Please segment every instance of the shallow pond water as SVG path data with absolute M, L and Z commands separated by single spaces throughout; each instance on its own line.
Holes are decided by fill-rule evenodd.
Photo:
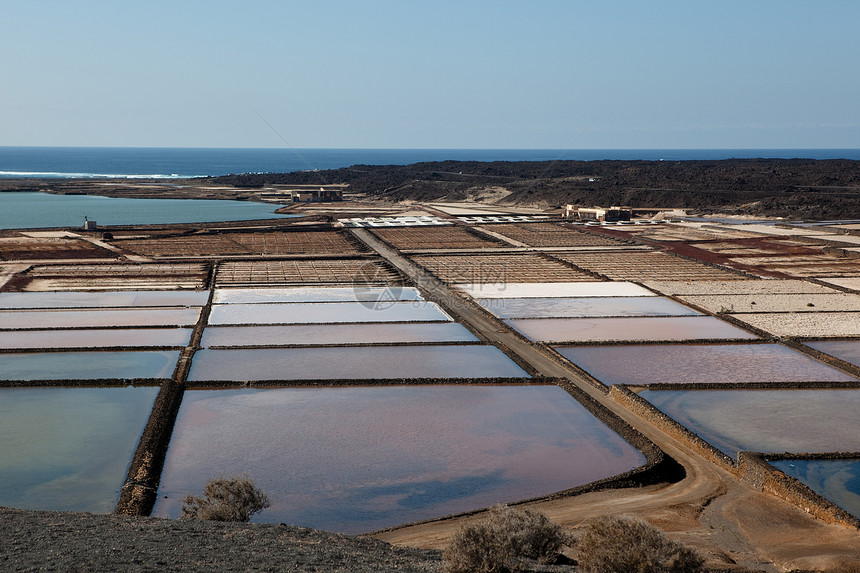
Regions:
M 458 284 L 453 286 L 475 298 L 544 298 L 609 297 L 619 297 L 658 296 L 651 291 L 633 283 L 625 282 L 572 282 L 568 283 L 492 283 Z
M 822 341 L 804 342 L 805 345 L 850 363 L 855 365 L 860 366 L 860 340 L 831 340 L 827 341 Z
M 233 381 L 260 380 L 308 380 L 323 379 L 340 380 L 419 378 L 473 378 L 528 377 L 528 374 L 494 346 L 473 345 L 465 346 L 409 346 L 384 346 L 212 350 L 204 349 L 195 354 L 188 380 L 193 381 L 224 380 Z
M 162 379 L 171 377 L 179 357 L 179 351 L 106 351 L 104 352 L 50 352 L 28 353 L 0 353 L 0 379 L 28 381 L 43 380 L 112 380 L 135 379 Z
M 735 390 L 693 390 L 689 391 L 649 390 L 641 392 L 640 396 L 693 432 L 728 455 L 736 458 L 738 451 L 809 453 L 843 451 L 860 451 L 860 427 L 857 423 L 857 412 L 860 407 L 860 390 L 847 389 L 817 390 L 773 390 L 739 389 Z
M 513 328 L 533 341 L 554 342 L 618 341 L 677 340 L 753 339 L 758 337 L 714 317 L 704 316 L 691 316 L 686 317 L 636 317 L 614 318 L 559 318 L 513 319 L 504 321 Z
M 0 506 L 40 510 L 81 511 L 108 513 L 113 511 L 138 439 L 149 416 L 158 387 L 96 388 L 52 388 L 0 388 L 0 485 Z
M 451 321 L 450 317 L 434 303 L 420 301 L 408 302 L 375 303 L 365 302 L 263 304 L 225 304 L 213 305 L 209 319 L 210 325 L 271 324 L 382 322 L 432 321 Z
M 576 298 L 485 298 L 477 299 L 478 303 L 499 318 L 561 318 L 635 316 L 691 316 L 701 314 L 674 301 L 661 297 L 578 297 Z
M 312 302 L 372 302 L 419 301 L 424 299 L 415 287 L 400 287 L 396 286 L 380 287 L 358 285 L 351 287 L 297 287 L 261 289 L 255 288 L 216 289 L 213 302 L 217 304 L 291 303 Z
M 777 344 L 747 344 L 685 345 L 666 345 L 570 347 L 560 346 L 555 348 L 560 354 L 584 369 L 605 384 L 627 384 L 632 385 L 698 383 L 719 383 L 825 381 L 854 381 L 853 377 L 788 348 Z
M 253 521 L 295 524 L 346 533 L 358 533 L 556 492 L 627 471 L 644 464 L 644 457 L 599 421 L 562 390 L 554 386 L 475 386 L 365 387 L 309 389 L 241 389 L 186 392 L 167 455 L 154 515 L 177 517 L 181 499 L 188 494 L 199 494 L 208 477 L 247 471 L 268 494 L 273 505 L 254 517 Z
M 187 346 L 191 338 L 192 328 L 167 328 L 159 329 L 143 328 L 141 329 L 107 329 L 0 331 L 0 348 L 13 349 L 28 349 L 51 348 L 62 349 L 112 347 L 172 347 Z
M 821 459 L 799 460 L 794 459 L 769 462 L 775 467 L 803 483 L 815 492 L 836 504 L 854 516 L 860 519 L 860 459 Z
M 145 309 L 108 310 L 32 310 L 0 311 L 0 329 L 33 329 L 144 326 L 194 326 L 198 320 L 200 308 L 187 308 L 167 309 L 155 308 Z
M 194 306 L 204 306 L 208 299 L 208 291 L 182 291 L 170 290 L 168 291 L 143 291 L 89 292 L 85 291 L 0 293 L 0 308 L 10 309 L 43 308 L 97 308 L 120 307 Z
M 309 325 L 220 327 L 212 326 L 205 329 L 201 343 L 205 347 L 302 345 L 306 346 L 340 344 L 416 343 L 425 342 L 473 342 L 479 340 L 463 326 L 456 323 L 368 323 L 366 324 L 339 324 Z

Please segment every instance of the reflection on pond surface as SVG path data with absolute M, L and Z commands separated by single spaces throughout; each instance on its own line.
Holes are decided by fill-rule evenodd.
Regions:
M 830 340 L 824 341 L 805 342 L 806 345 L 825 353 L 855 365 L 860 366 L 860 340 Z
M 0 311 L 0 328 L 9 329 L 33 329 L 144 326 L 192 326 L 196 324 L 200 312 L 198 308 L 161 309 L 157 308 L 139 309 L 109 310 L 76 310 Z
M 495 347 L 478 345 L 460 346 L 416 346 L 383 346 L 263 349 L 201 350 L 195 354 L 188 380 L 193 381 L 224 380 L 231 381 L 260 380 L 373 379 L 424 378 L 473 378 L 528 377 L 528 374 Z
M 149 416 L 158 387 L 122 388 L 53 388 L 0 388 L 0 485 L 0 505 L 24 509 L 79 511 L 106 513 L 113 511 L 139 436 Z
M 208 324 L 215 325 L 270 324 L 333 323 L 375 322 L 426 321 L 451 321 L 450 317 L 446 314 L 434 303 L 419 301 L 411 302 L 371 303 L 352 302 L 330 303 L 245 304 L 227 304 L 213 305 Z
M 675 345 L 569 347 L 561 346 L 555 348 L 561 355 L 578 365 L 605 384 L 627 384 L 631 385 L 697 383 L 789 382 L 808 381 L 854 381 L 853 377 L 788 348 L 777 344 L 756 344 L 694 345 Z
M 728 455 L 736 458 L 738 451 L 809 453 L 841 451 L 860 451 L 860 426 L 856 422 L 860 401 L 860 390 L 757 390 L 745 389 L 741 390 L 642 391 L 640 396 L 693 432 Z
M 478 299 L 479 304 L 500 318 L 568 318 L 591 317 L 633 316 L 672 316 L 699 315 L 699 313 L 673 301 L 662 297 L 582 297 L 580 298 L 488 298 Z
M 686 316 L 680 317 L 573 318 L 510 319 L 505 321 L 513 328 L 533 341 L 556 342 L 614 341 L 749 339 L 757 338 L 747 332 L 713 317 L 705 316 Z
M 0 379 L 28 381 L 45 380 L 87 380 L 158 379 L 171 378 L 180 353 L 176 351 L 107 351 L 103 352 L 51 352 L 29 353 L 0 353 Z
M 134 347 L 170 347 L 187 346 L 193 329 L 185 328 L 170 328 L 156 329 L 144 328 L 142 329 L 107 329 L 0 331 L 0 348 L 14 349 L 65 348 Z
M 860 460 L 856 459 L 840 460 L 836 459 L 796 460 L 792 459 L 769 462 L 775 467 L 803 483 L 815 492 L 836 504 L 854 516 L 860 519 Z
M 178 306 L 204 306 L 208 299 L 208 291 L 134 291 L 112 292 L 72 292 L 38 292 L 0 293 L 0 308 L 13 309 L 38 308 L 84 308 Z
M 432 342 L 471 342 L 479 340 L 460 324 L 452 323 L 406 323 L 386 324 L 369 323 L 363 324 L 311 325 L 266 326 L 210 327 L 205 329 L 201 345 L 205 347 L 302 345 L 397 343 Z
M 347 533 L 357 533 L 555 492 L 627 471 L 644 463 L 644 457 L 594 417 L 560 388 L 553 386 L 480 386 L 415 386 L 306 389 L 247 389 L 186 392 L 169 448 L 154 515 L 177 517 L 181 499 L 188 493 L 199 494 L 207 478 L 223 474 L 248 472 L 270 496 L 273 506 L 254 517 L 254 521 L 282 522 Z

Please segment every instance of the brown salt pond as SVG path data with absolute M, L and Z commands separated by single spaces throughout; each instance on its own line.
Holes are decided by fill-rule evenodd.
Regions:
M 91 388 L 43 388 L 0 388 L 0 485 L 0 506 L 39 510 L 78 511 L 108 513 L 113 511 L 137 442 L 151 411 L 159 387 Z
M 0 329 L 32 329 L 110 327 L 151 326 L 192 326 L 196 324 L 200 312 L 199 308 L 175 308 L 171 309 L 157 308 L 137 309 L 105 310 L 26 310 L 0 311 Z
M 40 292 L 0 293 L 0 308 L 5 309 L 65 308 L 148 307 L 204 306 L 208 299 L 208 291 L 172 291 L 134 291 L 100 292 L 73 291 L 65 292 Z
M 848 389 L 781 390 L 729 389 L 677 391 L 671 390 L 645 390 L 639 395 L 685 427 L 728 455 L 736 458 L 738 451 L 753 451 L 769 453 L 802 453 L 846 451 L 860 451 L 860 427 L 857 423 L 857 413 L 860 408 L 860 390 Z
M 614 318 L 559 318 L 513 319 L 504 321 L 532 341 L 560 343 L 569 342 L 604 341 L 691 340 L 744 339 L 754 339 L 758 337 L 713 317 L 703 316 L 683 317 L 636 317 Z
M 249 473 L 268 494 L 273 505 L 254 517 L 253 521 L 294 524 L 353 534 L 552 493 L 622 473 L 644 464 L 645 458 L 557 386 L 439 386 L 200 390 L 185 392 L 162 474 L 154 516 L 178 517 L 181 499 L 188 494 L 199 494 L 208 478 L 222 474 Z
M 563 346 L 554 347 L 559 353 L 605 384 L 622 384 L 633 385 L 703 383 L 723 384 L 763 382 L 847 381 L 856 381 L 853 377 L 779 344 L 722 344 L 706 345 L 682 344 L 678 345 L 660 344 L 579 347 Z
M 654 316 L 692 316 L 701 314 L 693 310 L 671 300 L 661 297 L 597 297 L 551 298 L 478 298 L 477 302 L 499 318 L 569 318 L 592 317 Z
M 0 353 L 0 380 L 11 381 L 63 380 L 117 380 L 140 379 L 162 379 L 171 377 L 179 357 L 179 351 L 105 351 L 103 352 L 48 352 L 26 353 Z
M 195 354 L 188 380 L 194 382 L 217 381 L 302 380 L 362 380 L 375 379 L 528 377 L 528 374 L 497 348 L 483 345 L 453 346 L 428 345 L 384 346 L 351 347 L 283 348 L 252 349 L 202 350 Z
M 97 329 L 75 330 L 44 330 L 0 331 L 0 348 L 11 349 L 58 349 L 148 347 L 183 347 L 188 345 L 193 330 L 189 328 L 141 328 L 139 329 Z
M 309 303 L 265 304 L 229 304 L 213 305 L 209 319 L 210 325 L 334 323 L 385 322 L 434 321 L 451 321 L 452 319 L 434 303 L 419 301 L 411 302 L 387 302 L 383 303 L 363 302 Z
M 436 342 L 477 342 L 478 338 L 461 325 L 456 323 L 369 323 L 365 324 L 336 324 L 269 326 L 209 327 L 205 329 L 201 343 L 202 347 L 275 346 L 305 346 L 343 344 L 376 344 Z

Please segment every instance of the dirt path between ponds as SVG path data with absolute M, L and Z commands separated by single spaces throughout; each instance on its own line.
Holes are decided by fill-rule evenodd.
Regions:
M 695 546 L 707 556 L 709 567 L 734 567 L 768 571 L 788 571 L 794 569 L 827 569 L 847 565 L 860 565 L 860 532 L 850 527 L 826 524 L 813 518 L 800 509 L 772 495 L 757 491 L 728 472 L 700 456 L 647 420 L 623 406 L 582 378 L 574 368 L 555 361 L 544 352 L 500 326 L 498 322 L 478 307 L 466 303 L 446 285 L 363 229 L 350 229 L 355 235 L 406 275 L 459 321 L 516 355 L 540 375 L 565 378 L 647 437 L 684 467 L 687 476 L 677 483 L 653 485 L 641 488 L 600 491 L 530 504 L 570 530 L 588 518 L 608 514 L 628 514 L 647 520 L 683 542 Z M 373 536 L 395 545 L 439 549 L 444 548 L 453 531 L 464 523 L 482 517 L 478 514 L 433 521 L 389 530 Z

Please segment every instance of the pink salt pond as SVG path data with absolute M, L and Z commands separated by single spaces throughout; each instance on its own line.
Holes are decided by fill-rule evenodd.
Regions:
M 249 473 L 268 494 L 273 505 L 254 517 L 253 521 L 294 524 L 353 534 L 556 492 L 628 471 L 645 463 L 644 457 L 557 386 L 439 386 L 198 390 L 186 390 L 169 448 L 153 515 L 177 518 L 183 496 L 200 493 L 207 478 L 222 474 Z
M 743 339 L 756 339 L 754 335 L 713 317 L 705 316 L 685 316 L 677 317 L 574 318 L 511 319 L 505 321 L 513 328 L 533 341 L 561 343 L 566 342 L 609 341 L 645 341 Z
M 678 344 L 674 345 L 631 345 L 583 347 L 563 346 L 554 347 L 559 353 L 605 384 L 649 385 L 654 384 L 721 384 L 767 382 L 844 381 L 856 381 L 853 377 L 779 344 L 720 344 L 708 345 Z

